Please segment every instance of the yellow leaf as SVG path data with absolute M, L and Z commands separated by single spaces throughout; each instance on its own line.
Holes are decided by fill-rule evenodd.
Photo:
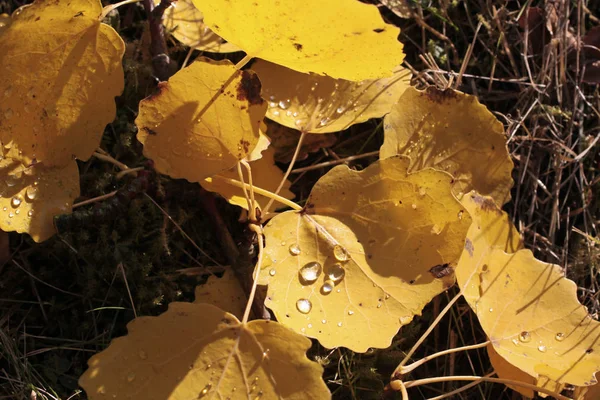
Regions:
M 139 115 L 136 120 L 138 131 L 138 138 L 144 145 L 144 154 L 155 162 L 157 170 L 174 178 L 184 178 L 193 182 L 200 182 L 206 178 L 231 168 L 253 151 L 259 139 L 259 128 L 267 107 L 260 97 L 260 83 L 253 71 L 237 71 L 229 60 L 217 61 L 203 58 L 175 74 L 170 80 L 159 84 L 159 92 L 141 101 Z
M 366 121 L 371 118 L 377 118 L 389 113 L 394 105 L 410 84 L 410 71 L 397 67 L 392 77 L 355 82 L 323 76 L 298 72 L 267 61 L 258 60 L 251 66 L 261 80 L 263 98 L 269 102 L 267 117 L 287 127 L 304 130 L 311 133 L 322 133 L 342 131 L 354 124 Z
M 205 284 L 196 287 L 195 292 L 195 299 L 194 303 L 201 303 L 210 304 L 219 308 L 227 310 L 239 319 L 242 318 L 246 305 L 247 300 L 246 295 L 239 281 L 236 277 L 234 273 L 227 269 L 221 278 L 214 276 L 210 276 Z
M 97 21 L 102 10 L 100 0 L 72 0 L 68 1 L 38 1 L 23 9 L 18 15 L 13 17 L 12 23 L 0 37 L 0 141 L 11 146 L 7 156 L 28 165 L 38 161 L 47 166 L 64 166 L 72 162 L 73 157 L 88 159 L 98 145 L 106 125 L 115 118 L 114 98 L 123 91 L 123 73 L 121 61 L 125 46 L 119 35 L 110 27 Z
M 355 81 L 380 78 L 391 75 L 393 68 L 402 63 L 404 56 L 402 44 L 397 40 L 399 29 L 384 22 L 376 7 L 353 0 L 308 0 L 299 2 L 294 0 L 265 0 L 261 2 L 217 0 L 209 1 L 193 0 L 194 4 L 203 11 L 206 23 L 212 30 L 229 42 L 236 44 L 251 56 L 261 58 L 301 72 L 310 72 Z
M 595 400 L 600 399 L 600 383 L 597 383 L 593 385 L 588 387 L 583 397 L 583 400 Z
M 527 374 L 508 362 L 495 351 L 493 346 L 490 344 L 486 347 L 490 360 L 495 372 L 499 378 L 504 379 L 518 381 L 533 385 L 535 385 L 535 378 Z M 511 385 L 506 385 L 511 389 L 516 391 L 527 398 L 533 398 L 535 394 L 533 390 L 521 386 Z
M 0 176 L 4 177 L 0 181 L 0 208 L 2 215 L 0 219 L 0 228 L 4 231 L 16 231 L 20 233 L 27 233 L 37 242 L 44 241 L 56 233 L 53 220 L 56 215 L 70 213 L 73 201 L 79 196 L 79 173 L 76 161 L 73 160 L 65 166 L 60 168 L 48 168 L 40 164 L 26 168 L 16 161 L 4 158 L 0 163 Z
M 0 14 L 0 34 L 5 30 L 7 29 L 11 22 L 11 17 L 7 14 Z
M 453 190 L 455 194 L 464 193 L 474 190 L 483 195 L 490 195 L 500 205 L 509 201 L 512 184 L 511 172 L 514 165 L 509 156 L 502 124 L 474 97 L 450 89 L 443 91 L 430 87 L 423 92 L 410 87 L 402 96 L 390 114 L 384 118 L 384 143 L 381 149 L 380 157 L 385 158 L 399 154 L 409 156 L 411 160 L 410 170 L 417 170 L 427 167 L 432 167 L 449 172 L 457 179 Z
M 369 347 L 386 348 L 401 326 L 410 322 L 432 298 L 454 284 L 453 267 L 460 254 L 470 219 L 450 192 L 451 178 L 448 174 L 430 169 L 407 175 L 408 159 L 397 157 L 376 162 L 359 173 L 344 166 L 335 167 L 316 183 L 303 212 L 289 211 L 275 216 L 265 227 L 266 244 L 264 265 L 258 282 L 268 285 L 267 304 L 280 322 L 296 331 L 319 340 L 327 348 L 342 346 L 364 353 Z
M 262 152 L 262 157 L 249 163 L 252 170 L 253 186 L 273 192 L 275 192 L 280 183 L 284 177 L 284 173 L 275 165 L 274 156 L 275 150 L 269 147 Z M 220 177 L 232 179 L 239 181 L 239 175 L 236 167 L 204 180 L 201 185 L 207 190 L 218 193 L 226 199 L 232 204 L 248 209 L 248 203 L 242 189 L 227 183 L 219 179 Z M 294 195 L 289 189 L 291 184 L 287 179 L 278 195 L 289 199 L 293 199 Z M 261 209 L 268 203 L 269 199 L 261 195 L 255 193 L 255 199 Z M 242 167 L 245 183 L 249 183 L 248 177 L 246 169 Z
M 218 53 L 227 53 L 241 51 L 238 47 L 230 43 L 228 43 L 209 29 L 204 23 L 204 18 L 202 12 L 195 7 L 191 0 L 178 0 L 165 10 L 163 22 L 167 31 L 171 33 L 178 40 L 182 43 L 197 50 Z
M 310 341 L 275 322 L 259 320 L 243 325 L 232 315 L 208 304 L 171 303 L 168 311 L 158 317 L 141 317 L 128 324 L 128 335 L 114 340 L 107 349 L 88 360 L 89 368 L 79 381 L 90 399 L 127 398 L 166 400 L 217 399 L 246 400 L 250 398 L 303 400 L 330 399 L 330 394 L 321 378 L 322 367 L 306 358 L 306 352 L 311 345 Z
M 600 324 L 592 318 L 578 301 L 575 283 L 565 278 L 561 267 L 536 260 L 530 250 L 517 250 L 520 245 L 505 213 L 499 210 L 491 199 L 469 194 L 464 201 L 465 206 L 470 212 L 475 207 L 479 213 L 473 213 L 473 223 L 468 232 L 464 251 L 456 269 L 457 282 L 463 291 L 463 295 L 476 314 L 483 329 L 490 339 L 497 353 L 507 361 L 538 380 L 537 386 L 545 384 L 541 378 L 561 384 L 566 383 L 579 386 L 595 384 L 594 373 L 600 370 Z
M 300 132 L 298 131 L 267 120 L 267 128 L 266 133 L 271 141 L 271 147 L 275 152 L 274 157 L 276 162 L 286 163 L 290 163 L 300 138 Z M 296 161 L 301 161 L 306 159 L 309 153 L 313 153 L 325 148 L 333 146 L 337 141 L 336 135 L 332 134 L 321 134 L 319 135 L 305 135 L 299 152 Z

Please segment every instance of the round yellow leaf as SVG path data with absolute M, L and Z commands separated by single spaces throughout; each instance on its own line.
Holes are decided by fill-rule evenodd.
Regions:
M 239 319 L 242 318 L 247 302 L 247 297 L 239 281 L 233 272 L 227 269 L 221 278 L 213 275 L 209 277 L 205 284 L 197 286 L 195 290 L 195 299 L 194 303 L 203 303 L 212 305 L 222 309 L 228 310 Z
M 48 168 L 40 164 L 26 168 L 16 161 L 4 158 L 0 163 L 0 213 L 0 228 L 4 231 L 16 231 L 20 233 L 27 233 L 37 242 L 44 241 L 56 233 L 53 220 L 56 215 L 71 213 L 73 201 L 79 196 L 79 173 L 76 161 L 72 160 L 69 164 L 60 168 Z
M 270 147 L 262 152 L 262 157 L 249 163 L 252 171 L 253 186 L 273 192 L 275 192 L 285 175 L 280 168 L 276 166 L 274 158 L 275 150 Z M 248 209 L 248 202 L 242 189 L 232 185 L 219 178 L 227 178 L 239 181 L 239 175 L 236 167 L 206 179 L 201 183 L 204 188 L 209 191 L 218 193 L 226 199 L 232 204 Z M 295 196 L 289 189 L 292 183 L 285 179 L 284 185 L 278 195 L 290 199 Z M 255 193 L 255 200 L 262 209 L 268 203 L 269 199 L 259 194 Z M 249 184 L 249 181 L 246 169 L 242 167 L 245 183 Z
M 88 360 L 89 368 L 79 381 L 90 399 L 131 398 L 150 400 L 229 399 L 233 400 L 264 399 L 285 399 L 296 400 L 329 399 L 331 395 L 321 378 L 322 366 L 306 358 L 306 352 L 311 345 L 310 341 L 275 322 L 260 320 L 243 325 L 232 315 L 208 304 L 171 303 L 167 312 L 158 317 L 141 317 L 128 324 L 128 335 L 114 340 L 107 349 Z
M 141 101 L 139 114 L 136 120 L 138 131 L 138 140 L 144 144 L 144 155 L 153 160 L 158 171 L 174 178 L 184 178 L 193 182 L 199 182 L 215 174 L 225 171 L 234 166 L 252 152 L 259 139 L 259 128 L 267 107 L 260 96 L 260 83 L 253 71 L 238 71 L 229 60 L 217 61 L 202 59 L 179 71 L 166 82 L 159 83 L 159 92 Z
M 304 130 L 311 133 L 324 133 L 342 131 L 354 124 L 363 122 L 371 118 L 379 118 L 390 112 L 394 105 L 410 84 L 410 71 L 397 67 L 391 77 L 355 82 L 318 75 L 302 73 L 267 61 L 258 60 L 251 66 L 262 82 L 262 95 L 269 105 L 267 117 L 287 127 Z
M 275 216 L 266 226 L 264 232 L 266 240 L 264 267 L 261 271 L 259 282 L 268 285 L 267 306 L 274 311 L 278 321 L 298 332 L 317 339 L 325 348 L 343 346 L 362 353 L 371 347 L 386 348 L 401 326 L 410 322 L 432 298 L 454 284 L 453 267 L 460 254 L 470 219 L 450 192 L 451 177 L 446 173 L 429 169 L 411 174 L 407 173 L 408 159 L 396 157 L 376 162 L 359 173 L 341 165 L 331 170 L 315 184 L 303 212 L 290 211 Z
M 310 72 L 353 81 L 382 78 L 391 75 L 394 68 L 402 63 L 404 56 L 402 44 L 397 40 L 399 29 L 384 22 L 376 6 L 365 4 L 355 0 L 307 0 L 303 1 L 287 0 L 241 1 L 217 0 L 210 1 L 192 0 L 202 10 L 208 27 L 228 41 L 237 45 L 253 57 L 258 57 L 301 72 Z
M 411 87 L 403 94 L 394 108 L 384 119 L 384 143 L 381 148 L 380 157 L 385 158 L 399 154 L 409 156 L 411 160 L 410 171 L 417 170 L 427 167 L 432 167 L 446 171 L 455 176 L 454 194 L 465 193 L 474 190 L 483 195 L 491 196 L 500 206 L 510 200 L 510 190 L 513 184 L 511 173 L 513 165 L 508 152 L 502 124 L 474 97 L 449 89 L 441 91 L 432 86 L 421 92 Z
M 171 33 L 174 37 L 182 43 L 197 50 L 218 53 L 227 53 L 241 51 L 238 47 L 230 43 L 228 43 L 209 29 L 204 23 L 204 18 L 202 12 L 195 7 L 191 0 L 179 0 L 168 7 L 164 14 L 163 22 L 167 31 Z
M 13 19 L 11 24 L 0 37 L 0 141 L 11 146 L 7 156 L 28 165 L 41 161 L 47 166 L 63 166 L 72 162 L 73 157 L 88 159 L 98 145 L 106 125 L 115 118 L 114 98 L 123 91 L 123 72 L 121 62 L 125 47 L 119 35 L 110 27 L 97 21 L 102 10 L 100 0 L 73 0 L 69 1 L 38 1 L 25 8 Z

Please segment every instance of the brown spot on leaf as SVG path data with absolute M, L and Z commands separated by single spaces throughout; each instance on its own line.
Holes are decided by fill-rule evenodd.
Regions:
M 378 29 L 374 29 L 373 32 L 377 33 L 381 33 L 385 31 L 385 29 L 383 28 L 376 28 Z
M 301 51 L 303 47 L 303 45 L 299 43 L 293 43 L 294 48 L 298 51 Z
M 458 96 L 454 90 L 450 89 L 441 90 L 434 87 L 428 87 L 424 93 L 428 100 L 438 104 L 442 103 L 446 100 L 455 98 Z
M 435 278 L 440 279 L 453 273 L 453 269 L 448 262 L 444 264 L 442 264 L 436 265 L 429 270 L 429 271 Z
M 477 194 L 473 194 L 471 197 L 476 204 L 484 211 L 493 211 L 500 215 L 503 213 L 502 212 L 491 198 L 487 198 Z
M 464 248 L 468 253 L 471 257 L 473 256 L 474 248 L 472 241 L 468 238 L 467 238 L 465 242 Z
M 237 88 L 237 99 L 241 101 L 247 100 L 251 105 L 259 105 L 263 103 L 263 100 L 260 95 L 261 91 L 261 85 L 260 81 L 258 77 L 254 72 L 245 70 L 241 74 L 242 78 L 240 83 Z

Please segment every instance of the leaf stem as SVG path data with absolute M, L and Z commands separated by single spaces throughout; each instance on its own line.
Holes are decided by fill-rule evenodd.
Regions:
M 254 186 L 253 189 L 255 193 L 269 198 L 273 201 L 277 201 L 297 211 L 301 211 L 303 208 L 294 202 L 276 194 L 267 190 Z M 214 175 L 211 179 L 220 180 L 234 186 L 241 188 L 248 188 L 251 186 L 247 184 L 234 179 L 223 177 L 218 175 Z
M 250 54 L 246 54 L 243 59 L 238 62 L 235 66 L 236 70 L 240 70 L 254 58 L 254 55 Z
M 473 345 L 466 346 L 444 350 L 434 354 L 425 357 L 407 366 L 400 366 L 395 370 L 400 372 L 399 373 L 403 375 L 408 373 L 425 363 L 431 360 L 444 355 L 450 354 L 455 352 L 464 351 L 486 347 L 490 342 L 489 340 L 485 342 Z
M 261 226 L 250 222 L 249 227 L 252 231 L 256 233 L 258 241 L 258 257 L 254 272 L 252 288 L 251 289 L 242 320 L 242 324 L 246 324 L 248 320 L 252 307 L 258 284 L 258 279 L 262 265 L 262 263 L 264 252 L 264 241 L 263 234 Z

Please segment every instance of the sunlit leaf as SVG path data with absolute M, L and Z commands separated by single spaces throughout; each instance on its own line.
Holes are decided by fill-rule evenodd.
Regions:
M 410 71 L 397 67 L 392 77 L 355 82 L 318 75 L 303 73 L 266 61 L 258 60 L 251 66 L 261 80 L 263 98 L 269 102 L 267 117 L 287 127 L 305 130 L 312 133 L 324 133 L 341 131 L 357 123 L 363 122 L 371 118 L 381 117 L 388 113 L 410 84 Z
M 48 168 L 41 164 L 37 164 L 27 168 L 15 161 L 6 158 L 0 161 L 0 221 L 0 228 L 4 231 L 15 231 L 21 233 L 27 233 L 37 242 L 44 241 L 56 233 L 52 218 L 58 215 L 70 213 L 73 202 L 79 195 L 79 173 L 76 161 L 73 160 L 64 167 L 56 168 Z
M 264 116 L 267 106 L 260 97 L 260 82 L 252 71 L 237 71 L 229 60 L 217 61 L 202 59 L 179 71 L 166 82 L 159 83 L 159 92 L 141 101 L 139 117 L 135 120 L 139 130 L 138 138 L 144 145 L 144 154 L 155 162 L 157 170 L 174 178 L 184 178 L 193 182 L 199 182 L 215 174 L 228 170 L 253 151 L 259 139 L 259 127 Z
M 276 162 L 287 163 L 291 161 L 300 137 L 300 131 L 286 127 L 271 121 L 267 121 L 267 129 L 266 133 L 271 141 L 271 148 L 273 148 L 275 153 L 274 156 Z M 333 146 L 337 141 L 336 135 L 332 134 L 321 134 L 317 135 L 305 135 L 296 160 L 301 161 L 306 159 L 309 153 L 313 153 L 325 148 Z
M 410 170 L 417 170 L 427 167 L 434 167 L 451 173 L 456 178 L 454 194 L 465 193 L 474 190 L 483 195 L 491 195 L 500 206 L 510 200 L 510 189 L 513 183 L 511 176 L 513 164 L 509 156 L 502 124 L 474 97 L 449 89 L 442 91 L 430 86 L 424 92 L 410 87 L 402 96 L 397 104 L 384 120 L 384 143 L 381 149 L 380 157 L 385 158 L 399 154 L 409 156 L 411 160 Z
M 253 185 L 271 192 L 275 192 L 283 178 L 284 174 L 280 168 L 275 165 L 274 156 L 274 150 L 270 147 L 263 151 L 260 159 L 250 162 L 251 170 L 252 168 Z M 236 167 L 206 179 L 202 182 L 202 186 L 207 190 L 218 193 L 226 199 L 232 204 L 248 209 L 248 203 L 242 189 L 227 183 L 219 179 L 221 177 L 233 179 L 239 181 L 239 175 Z M 286 180 L 279 195 L 289 199 L 293 198 L 294 194 L 289 189 L 292 183 Z M 261 208 L 267 204 L 269 199 L 259 194 L 255 193 L 255 200 Z M 246 169 L 242 167 L 242 172 L 244 177 L 245 183 L 249 183 L 248 177 Z
M 122 92 L 124 83 L 121 61 L 125 46 L 119 35 L 110 27 L 97 21 L 102 9 L 100 0 L 72 0 L 68 1 L 37 1 L 20 12 L 0 37 L 0 142 L 12 145 L 7 156 L 28 165 L 38 161 L 47 166 L 63 166 L 72 162 L 73 157 L 88 159 L 98 145 L 106 124 L 115 118 L 114 98 Z
M 514 228 L 508 224 L 506 214 L 497 208 L 492 200 L 469 194 L 463 203 L 470 212 L 474 208 L 480 209 L 480 216 L 473 212 L 473 224 L 469 230 L 464 250 L 456 269 L 457 280 L 465 298 L 476 314 L 483 329 L 490 339 L 497 353 L 507 361 L 532 377 L 580 386 L 595 384 L 594 374 L 600 369 L 600 324 L 589 315 L 586 308 L 578 302 L 576 283 L 565 278 L 561 267 L 536 260 L 530 250 L 518 250 L 518 242 L 514 236 Z
M 209 29 L 204 23 L 204 18 L 201 11 L 196 8 L 191 0 L 179 0 L 171 5 L 165 12 L 163 22 L 167 31 L 171 33 L 174 37 L 182 43 L 197 50 L 218 53 L 227 53 L 241 51 L 238 47 L 230 43 L 228 43 Z
M 451 177 L 445 173 L 429 169 L 407 175 L 408 159 L 397 157 L 377 162 L 360 172 L 354 171 L 345 166 L 338 166 L 330 171 L 316 183 L 303 212 L 290 211 L 275 216 L 265 227 L 266 242 L 264 267 L 261 271 L 260 284 L 268 284 L 267 306 L 273 310 L 278 320 L 296 331 L 317 339 L 327 348 L 342 346 L 364 353 L 369 347 L 386 348 L 401 326 L 410 322 L 432 298 L 454 284 L 453 267 L 461 252 L 470 218 L 450 192 Z
M 89 368 L 79 381 L 90 399 L 127 398 L 166 400 L 215 399 L 248 400 L 249 398 L 306 400 L 331 398 L 329 392 L 321 378 L 322 367 L 306 358 L 306 352 L 311 345 L 310 341 L 275 322 L 260 320 L 243 325 L 232 315 L 208 304 L 171 303 L 168 311 L 158 317 L 141 317 L 128 324 L 128 335 L 114 340 L 107 349 L 91 358 L 88 363 Z
M 267 0 L 258 2 L 244 1 L 214 0 L 209 2 L 193 0 L 197 7 L 203 11 L 206 24 L 216 33 L 228 41 L 237 45 L 251 56 L 261 58 L 301 72 L 310 72 L 355 81 L 380 78 L 391 75 L 393 69 L 402 63 L 404 56 L 401 43 L 397 40 L 399 29 L 384 22 L 376 6 L 366 4 L 353 0 L 308 0 L 304 1 L 286 0 Z
M 209 304 L 228 311 L 239 319 L 243 316 L 247 300 L 246 295 L 239 281 L 231 270 L 227 269 L 222 277 L 210 276 L 205 284 L 197 286 L 195 290 L 195 299 L 194 303 L 202 303 Z

